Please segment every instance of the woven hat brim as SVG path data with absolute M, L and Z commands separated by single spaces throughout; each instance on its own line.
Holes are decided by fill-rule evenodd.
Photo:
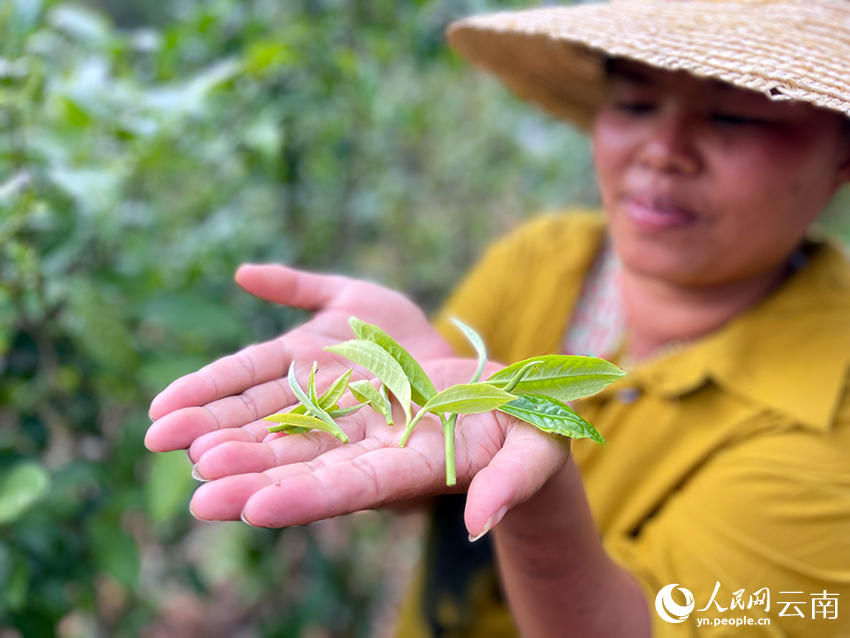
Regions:
M 477 16 L 454 22 L 447 31 L 448 40 L 461 56 L 497 77 L 513 91 L 558 118 L 573 122 L 583 128 L 589 127 L 604 93 L 603 61 L 606 56 L 628 58 L 668 70 L 681 70 L 766 94 L 773 99 L 797 99 L 850 115 L 850 0 L 741 0 L 737 1 L 623 0 L 611 3 L 544 8 Z

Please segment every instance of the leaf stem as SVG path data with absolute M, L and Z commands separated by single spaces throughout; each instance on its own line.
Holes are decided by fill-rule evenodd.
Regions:
M 406 444 L 415 427 L 418 423 L 429 411 L 425 409 L 420 409 L 417 413 L 407 425 L 403 434 L 402 438 L 400 442 L 400 447 L 405 447 Z
M 459 415 L 455 413 L 443 421 L 445 449 L 446 467 L 446 482 L 447 486 L 454 486 L 456 483 L 455 444 L 454 435 L 456 423 Z

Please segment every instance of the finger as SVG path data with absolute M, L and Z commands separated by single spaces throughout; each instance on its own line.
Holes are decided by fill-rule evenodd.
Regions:
M 351 285 L 351 281 L 345 277 L 310 273 L 275 264 L 265 265 L 245 264 L 238 269 L 235 278 L 237 283 L 250 293 L 273 303 L 315 311 L 324 307 Z
M 213 480 L 236 474 L 259 473 L 283 465 L 308 461 L 342 444 L 337 439 L 325 433 L 306 433 L 302 435 L 293 435 L 276 439 L 270 442 L 242 441 L 232 440 L 213 447 L 200 457 L 195 466 L 195 473 L 206 480 Z
M 235 416 L 231 408 L 237 407 L 237 403 L 225 400 L 205 406 L 184 408 L 171 413 L 154 422 L 149 428 L 145 438 L 145 444 L 151 451 L 162 452 L 180 449 L 191 449 L 190 456 L 195 460 L 207 449 L 228 439 L 249 440 L 240 433 L 229 435 L 222 435 L 212 444 L 207 441 L 192 449 L 197 441 L 217 432 L 229 429 L 240 429 L 252 436 L 253 440 L 260 441 L 268 434 L 268 427 L 272 424 L 261 419 L 255 419 L 252 412 L 244 414 L 238 409 Z M 267 414 L 276 412 L 276 409 L 266 409 Z
M 191 445 L 188 450 L 190 460 L 196 465 L 205 453 L 218 446 L 233 441 L 249 443 L 256 443 L 263 440 L 264 435 L 258 436 L 257 432 L 251 431 L 247 426 L 244 428 L 231 428 L 217 431 L 205 434 L 196 439 Z
M 146 447 L 153 452 L 165 452 L 180 449 L 187 449 L 195 439 L 205 434 L 220 429 L 216 416 L 205 407 L 191 407 L 182 409 L 172 413 L 153 423 L 147 431 L 144 442 Z
M 217 400 L 243 393 L 256 386 L 277 382 L 286 375 L 291 359 L 283 337 L 268 342 L 251 346 L 236 353 L 222 358 L 202 368 L 196 372 L 177 379 L 168 386 L 152 401 L 149 414 L 152 419 L 157 420 L 176 410 L 187 407 L 205 405 Z M 253 398 L 249 394 L 248 401 Z
M 272 479 L 261 473 L 230 476 L 213 482 L 202 484 L 196 491 L 190 504 L 190 510 L 194 517 L 203 520 L 215 520 L 226 521 L 239 520 L 245 504 L 251 495 L 273 483 Z
M 510 509 L 526 500 L 541 488 L 569 459 L 569 439 L 541 433 L 528 424 L 516 423 L 508 431 L 504 446 L 495 454 L 489 464 L 475 475 L 469 487 L 465 515 L 465 522 L 471 538 L 477 538 L 489 531 Z
M 335 463 L 314 471 L 278 481 L 254 493 L 248 500 L 242 513 L 244 520 L 255 526 L 282 527 L 304 524 L 357 511 L 380 507 L 386 504 L 446 490 L 444 463 L 434 464 L 416 448 L 383 448 L 360 455 L 349 461 Z
M 279 466 L 263 473 L 241 474 L 227 477 L 204 484 L 195 492 L 190 509 L 195 516 L 203 520 L 235 520 L 239 519 L 248 499 L 257 491 L 267 486 L 288 480 L 299 475 L 307 474 L 336 463 L 352 460 L 385 444 L 375 438 L 357 444 L 341 446 L 312 461 Z
M 150 450 L 159 452 L 192 447 L 190 456 L 195 459 L 212 446 L 202 446 L 203 450 L 194 447 L 196 439 L 216 431 L 233 428 L 241 428 L 255 435 L 255 440 L 260 441 L 268 434 L 268 429 L 272 424 L 263 420 L 267 416 L 279 412 L 297 402 L 286 379 L 276 379 L 256 387 L 251 388 L 239 395 L 226 397 L 200 407 L 195 406 L 180 409 L 163 416 L 151 425 L 146 436 L 145 443 Z M 317 375 L 317 387 L 324 389 L 339 376 L 340 367 L 328 366 Z M 233 439 L 246 440 L 240 434 Z M 214 444 L 230 438 L 225 436 Z
M 195 463 L 209 450 L 228 441 L 263 442 L 271 438 L 272 440 L 286 435 L 269 433 L 269 427 L 277 425 L 277 423 L 261 419 L 238 427 L 229 427 L 204 434 L 193 441 L 189 447 L 189 457 Z

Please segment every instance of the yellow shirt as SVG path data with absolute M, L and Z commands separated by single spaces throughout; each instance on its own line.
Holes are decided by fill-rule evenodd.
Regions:
M 645 591 L 656 637 L 724 636 L 846 638 L 850 636 L 850 395 L 847 388 L 850 365 L 850 267 L 836 246 L 820 245 L 807 264 L 769 298 L 697 342 L 638 367 L 602 393 L 576 403 L 577 410 L 598 428 L 607 441 L 603 446 L 583 439 L 571 445 L 598 528 L 608 553 L 637 577 Z M 541 217 L 492 247 L 450 300 L 438 326 L 461 354 L 470 349 L 444 318 L 458 316 L 482 334 L 493 359 L 508 363 L 532 356 L 560 351 L 571 312 L 605 232 L 599 215 L 571 214 Z M 515 636 L 505 609 L 495 600 L 476 600 L 467 628 L 443 633 L 447 636 Z M 675 585 L 672 601 L 686 606 L 685 588 L 693 595 L 693 608 L 684 622 L 666 622 L 656 610 L 656 598 L 662 587 Z M 417 604 L 407 601 L 399 636 L 429 636 Z

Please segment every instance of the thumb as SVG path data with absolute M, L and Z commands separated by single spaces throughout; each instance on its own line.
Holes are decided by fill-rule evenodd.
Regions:
M 311 273 L 279 265 L 267 265 L 245 264 L 238 269 L 235 276 L 236 282 L 248 292 L 267 301 L 287 306 L 300 308 L 313 311 L 324 308 L 351 283 L 346 277 Z
M 465 512 L 465 523 L 470 535 L 470 540 L 477 540 L 495 526 L 509 510 L 530 498 L 556 473 L 566 464 L 570 454 L 569 440 L 539 432 L 530 425 L 518 424 L 509 430 L 504 446 L 494 456 L 489 464 L 475 475 L 469 487 Z

